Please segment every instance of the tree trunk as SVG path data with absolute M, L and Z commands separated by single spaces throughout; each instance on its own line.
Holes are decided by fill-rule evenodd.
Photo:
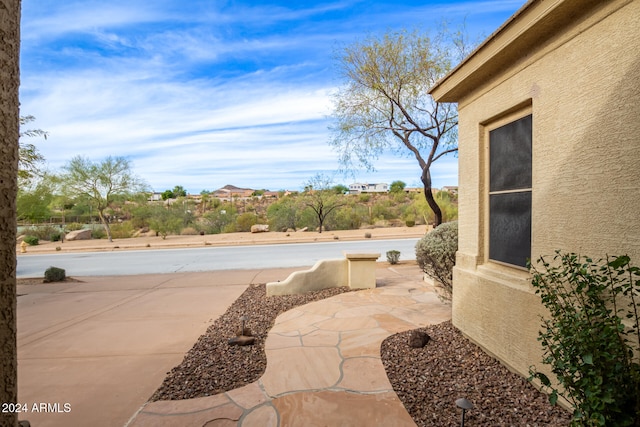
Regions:
M 103 214 L 103 210 L 98 210 L 98 213 L 100 220 L 104 227 L 107 234 L 107 235 L 109 242 L 113 242 L 110 227 Z
M 424 190 L 425 198 L 429 206 L 434 213 L 434 229 L 442 223 L 442 212 L 435 200 L 431 188 L 432 183 L 429 168 L 424 168 L 421 176 L 421 180 L 423 184 Z
M 17 403 L 17 348 L 16 293 L 16 206 L 19 129 L 19 113 L 18 92 L 19 86 L 20 0 L 0 0 L 0 55 L 2 62 L 0 69 L 0 239 L 0 319 L 0 373 L 2 380 L 0 387 L 0 403 Z M 0 414 L 0 426 L 17 426 L 17 413 L 2 410 Z

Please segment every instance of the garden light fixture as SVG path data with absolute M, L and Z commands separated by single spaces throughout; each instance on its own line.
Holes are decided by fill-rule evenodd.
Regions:
M 468 400 L 465 398 L 461 398 L 456 400 L 456 406 L 462 409 L 462 414 L 461 427 L 464 427 L 465 421 L 465 414 L 466 410 L 473 409 L 474 407 L 472 403 Z

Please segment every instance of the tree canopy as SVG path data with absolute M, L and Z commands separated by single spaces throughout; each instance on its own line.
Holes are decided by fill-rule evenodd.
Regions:
M 64 191 L 69 195 L 75 197 L 84 197 L 95 208 L 107 234 L 108 240 L 112 241 L 111 232 L 108 221 L 105 215 L 105 211 L 117 196 L 121 196 L 145 190 L 145 186 L 141 180 L 132 173 L 130 161 L 122 157 L 108 157 L 101 162 L 95 163 L 88 159 L 81 156 L 75 156 L 64 168 L 62 179 Z
M 416 158 L 421 170 L 421 177 L 427 202 L 434 213 L 436 226 L 442 222 L 442 213 L 431 191 L 432 182 L 430 169 L 433 163 L 440 158 L 457 151 L 457 107 L 453 104 L 437 103 L 428 93 L 429 87 L 446 74 L 465 51 L 463 32 L 452 34 L 445 29 L 432 38 L 418 32 L 391 32 L 380 37 L 372 36 L 344 48 L 337 58 L 340 73 L 345 82 L 334 96 L 332 136 L 330 144 L 338 153 L 340 163 L 345 171 L 360 166 L 373 171 L 375 161 L 384 153 L 389 152 L 409 154 Z
M 403 181 L 397 180 L 391 183 L 389 189 L 390 193 L 402 193 L 407 185 Z
M 304 206 L 311 208 L 316 216 L 318 224 L 318 232 L 322 233 L 325 221 L 328 216 L 338 208 L 346 204 L 344 199 L 342 189 L 338 186 L 332 186 L 332 179 L 321 174 L 316 174 L 305 186 L 305 190 L 303 194 L 303 202 Z
M 19 149 L 19 160 L 18 177 L 21 182 L 29 182 L 31 179 L 40 174 L 40 167 L 45 159 L 34 144 L 27 143 L 22 140 L 23 138 L 42 137 L 47 140 L 48 132 L 38 129 L 22 129 L 22 127 L 35 120 L 35 117 L 31 115 L 20 116 L 19 120 L 21 129 L 19 134 L 20 138 Z

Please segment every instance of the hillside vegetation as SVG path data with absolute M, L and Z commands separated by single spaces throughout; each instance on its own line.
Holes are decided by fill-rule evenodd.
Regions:
M 392 193 L 334 194 L 328 192 L 324 194 L 301 192 L 269 198 L 257 195 L 251 197 L 222 200 L 209 195 L 196 198 L 184 197 L 162 201 L 148 201 L 143 197 L 131 200 L 119 200 L 111 204 L 107 212 L 114 238 L 128 238 L 150 233 L 162 236 L 184 234 L 214 234 L 250 231 L 253 224 L 268 224 L 271 231 L 299 230 L 304 228 L 319 231 L 318 208 L 332 206 L 323 223 L 323 231 L 426 224 L 433 222 L 433 215 L 422 194 Z M 39 237 L 43 240 L 54 240 L 59 237 L 61 227 L 67 232 L 75 229 L 86 228 L 97 221 L 89 215 L 91 210 L 79 203 L 65 205 L 49 218 L 43 218 L 38 226 L 25 223 L 22 232 Z M 455 195 L 442 190 L 436 196 L 444 214 L 444 221 L 457 220 L 457 199 Z M 96 224 L 93 228 L 94 239 L 104 237 L 103 229 Z

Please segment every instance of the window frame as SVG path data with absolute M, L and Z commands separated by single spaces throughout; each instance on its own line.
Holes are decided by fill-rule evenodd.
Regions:
M 482 168 L 484 172 L 484 184 L 482 190 L 483 211 L 484 215 L 482 216 L 484 241 L 483 248 L 483 257 L 485 265 L 490 265 L 508 267 L 509 270 L 519 270 L 528 272 L 528 269 L 524 266 L 490 258 L 491 240 L 491 230 L 490 225 L 491 221 L 490 196 L 493 195 L 518 193 L 530 194 L 531 200 L 531 221 L 530 225 L 531 231 L 529 253 L 529 259 L 533 242 L 532 229 L 533 231 L 533 184 L 534 180 L 533 173 L 534 120 L 532 108 L 530 100 L 523 105 L 518 106 L 481 124 L 483 143 L 484 156 Z M 514 189 L 495 191 L 491 191 L 491 169 L 490 132 L 521 119 L 531 115 L 531 186 Z

